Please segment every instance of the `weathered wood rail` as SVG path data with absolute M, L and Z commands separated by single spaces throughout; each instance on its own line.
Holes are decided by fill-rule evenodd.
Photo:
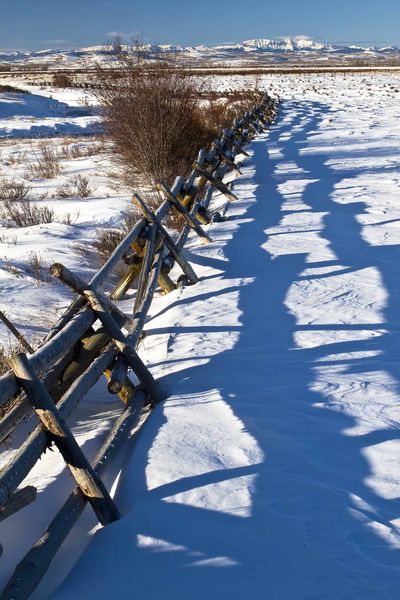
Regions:
M 31 486 L 19 487 L 42 455 L 52 445 L 58 448 L 77 486 L 45 531 L 18 565 L 1 595 L 1 600 L 21 600 L 28 597 L 37 586 L 54 556 L 89 501 L 101 525 L 106 525 L 119 518 L 119 511 L 100 478 L 104 470 L 128 435 L 134 437 L 151 413 L 152 408 L 162 400 L 162 391 L 136 351 L 154 294 L 159 286 L 165 294 L 182 284 L 197 284 L 198 277 L 182 251 L 190 231 L 194 232 L 203 244 L 212 241 L 204 226 L 212 220 L 208 207 L 211 188 L 216 188 L 230 201 L 237 199 L 222 179 L 226 172 L 239 169 L 234 161 L 238 154 L 248 155 L 242 147 L 272 122 L 277 115 L 277 103 L 265 94 L 259 102 L 206 150 L 201 150 L 188 180 L 178 176 L 170 190 L 160 181 L 158 189 L 164 200 L 156 211 L 152 212 L 138 194 L 133 194 L 133 200 L 143 214 L 105 264 L 88 283 L 59 263 L 51 266 L 51 273 L 76 293 L 75 299 L 49 332 L 40 348 L 28 356 L 22 353 L 14 356 L 10 361 L 11 370 L 0 378 L 0 443 L 4 440 L 28 417 L 36 426 L 0 472 L 0 521 L 34 501 L 36 490 Z M 109 392 L 118 395 L 122 402 L 122 412 L 91 465 L 79 447 L 67 423 L 68 419 L 85 395 L 103 374 L 107 378 Z M 185 223 L 175 240 L 162 222 L 170 211 L 178 211 Z M 137 285 L 132 318 L 121 311 L 116 304 L 136 281 Z M 119 261 L 125 257 L 127 268 L 110 295 L 104 294 L 104 286 Z M 172 280 L 171 271 L 176 262 L 182 272 L 177 282 Z M 128 375 L 131 369 L 141 384 L 135 386 Z

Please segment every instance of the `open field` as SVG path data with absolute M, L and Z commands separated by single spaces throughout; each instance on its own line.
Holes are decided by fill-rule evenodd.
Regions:
M 263 65 L 253 64 L 233 66 L 229 64 L 223 65 L 191 65 L 186 72 L 195 74 L 201 77 L 228 77 L 237 75 L 242 77 L 251 76 L 261 76 L 279 74 L 288 75 L 293 74 L 302 76 L 306 74 L 387 74 L 396 75 L 400 73 L 400 66 L 388 63 L 367 64 L 297 64 L 279 65 L 269 64 Z M 9 71 L 0 71 L 0 84 L 40 86 L 51 87 L 54 75 L 62 75 L 68 77 L 73 88 L 89 88 L 97 87 L 96 78 L 96 70 L 90 67 L 62 69 L 58 68 L 53 70 L 40 69 L 29 69 L 24 67 Z

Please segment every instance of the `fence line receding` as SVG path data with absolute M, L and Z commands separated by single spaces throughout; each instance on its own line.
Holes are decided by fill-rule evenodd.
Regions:
M 162 181 L 156 186 L 164 201 L 155 212 L 151 210 L 139 194 L 135 193 L 132 198 L 142 215 L 99 271 L 87 283 L 60 263 L 52 265 L 51 274 L 76 293 L 75 299 L 49 332 L 40 348 L 28 356 L 21 352 L 10 359 L 11 370 L 0 378 L 0 444 L 6 439 L 23 420 L 36 418 L 37 425 L 0 472 L 0 522 L 35 500 L 37 490 L 32 486 L 19 487 L 45 451 L 52 445 L 58 448 L 74 480 L 76 487 L 41 536 L 18 565 L 2 593 L 1 600 L 24 600 L 36 588 L 53 558 L 87 504 L 90 503 L 100 523 L 105 526 L 121 516 L 101 479 L 104 470 L 128 436 L 134 437 L 146 421 L 153 407 L 162 400 L 162 391 L 137 351 L 148 311 L 157 287 L 166 294 L 181 285 L 192 285 L 198 283 L 198 277 L 183 251 L 189 232 L 193 231 L 203 244 L 212 241 L 203 226 L 223 218 L 219 212 L 208 210 L 212 188 L 218 189 L 230 202 L 237 198 L 222 180 L 227 171 L 241 172 L 234 161 L 238 154 L 248 155 L 243 147 L 276 118 L 277 102 L 266 93 L 252 109 L 239 119 L 205 150 L 200 151 L 188 180 L 178 176 L 170 190 Z M 106 378 L 108 391 L 119 396 L 122 402 L 122 411 L 92 463 L 88 462 L 66 422 L 85 395 L 103 374 Z M 116 304 L 135 282 L 136 291 L 131 318 L 122 312 Z M 104 285 L 121 259 L 125 260 L 126 270 L 110 294 L 103 293 Z M 174 210 L 185 223 L 175 239 L 162 222 Z M 182 274 L 174 281 L 170 272 L 176 263 Z M 134 386 L 128 372 L 134 372 L 139 384 Z

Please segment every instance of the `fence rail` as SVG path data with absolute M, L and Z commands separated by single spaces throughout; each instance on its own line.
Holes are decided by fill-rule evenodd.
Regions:
M 222 180 L 226 172 L 239 170 L 234 161 L 238 154 L 248 155 L 242 147 L 272 122 L 277 115 L 277 102 L 265 94 L 259 102 L 206 150 L 201 150 L 188 179 L 177 177 L 171 190 L 161 181 L 157 187 L 164 200 L 156 211 L 152 212 L 140 195 L 135 193 L 132 198 L 142 215 L 108 260 L 88 283 L 61 264 L 51 266 L 51 274 L 76 293 L 75 299 L 51 329 L 40 348 L 28 356 L 21 352 L 10 359 L 11 370 L 0 378 L 0 442 L 4 441 L 21 422 L 34 417 L 38 424 L 0 472 L 0 521 L 34 501 L 36 490 L 31 486 L 19 487 L 44 452 L 53 444 L 58 448 L 77 486 L 45 531 L 18 565 L 2 593 L 1 600 L 21 600 L 28 597 L 37 586 L 54 556 L 89 501 L 100 523 L 106 525 L 119 518 L 119 512 L 101 479 L 101 475 L 128 435 L 135 436 L 162 397 L 162 391 L 137 352 L 147 315 L 157 288 L 167 293 L 179 286 L 196 284 L 199 278 L 182 252 L 189 233 L 193 231 L 202 243 L 213 241 L 203 227 L 213 218 L 208 208 L 212 189 L 217 188 L 230 202 L 237 198 Z M 66 422 L 81 400 L 103 374 L 108 379 L 108 392 L 118 395 L 123 404 L 123 410 L 91 465 L 85 457 Z M 126 270 L 110 295 L 104 294 L 104 285 L 119 261 L 129 256 Z M 136 281 L 137 287 L 131 318 L 127 317 L 115 304 Z M 172 211 L 177 211 L 185 223 L 175 240 L 162 222 Z M 177 282 L 172 280 L 171 271 L 176 262 L 182 272 Z M 133 385 L 129 376 L 130 369 L 136 376 L 140 385 Z M 101 325 L 96 329 L 92 328 L 96 322 Z

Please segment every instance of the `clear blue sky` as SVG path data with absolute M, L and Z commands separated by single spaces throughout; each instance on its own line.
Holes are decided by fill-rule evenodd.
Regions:
M 367 45 L 400 44 L 400 0 L 290 0 L 164 0 L 0 0 L 0 48 L 5 49 L 23 48 L 27 49 L 62 48 L 101 44 L 114 32 L 120 32 L 128 36 L 135 33 L 141 33 L 146 41 L 160 43 L 176 43 L 186 45 L 211 44 L 242 41 L 249 38 L 305 35 L 317 40 L 335 42 L 357 42 Z

